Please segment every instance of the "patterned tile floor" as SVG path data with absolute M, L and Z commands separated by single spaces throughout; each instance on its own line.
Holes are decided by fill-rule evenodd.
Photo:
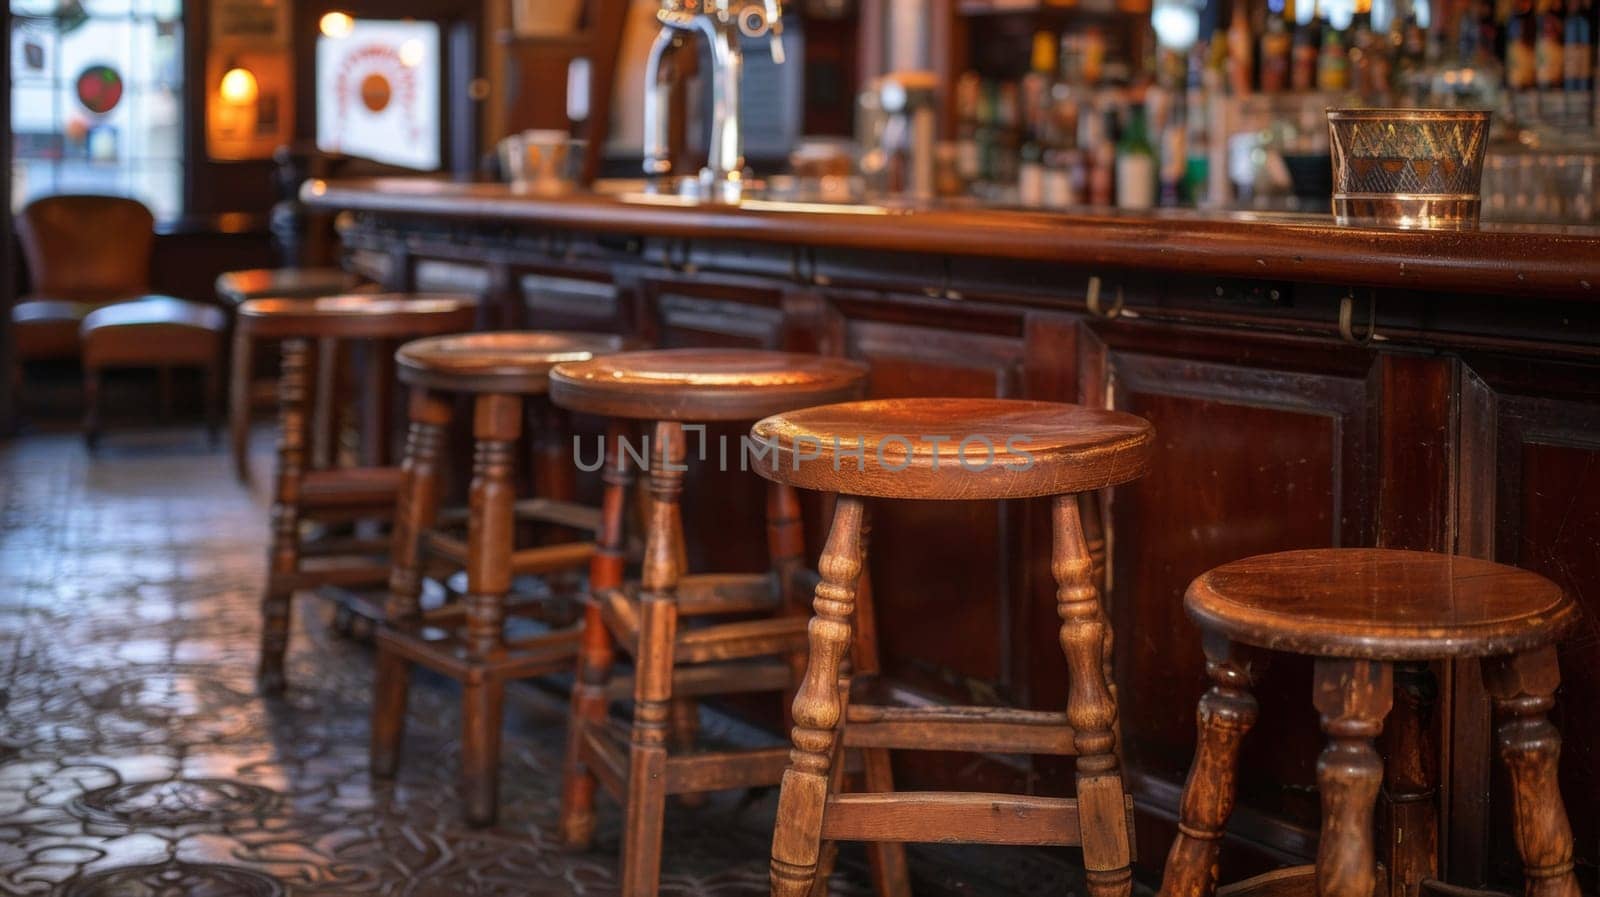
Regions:
M 156 897 L 247 895 L 598 895 L 614 893 L 619 814 L 606 802 L 595 850 L 576 854 L 554 839 L 564 702 L 530 685 L 513 692 L 503 761 L 501 822 L 477 831 L 460 825 L 453 786 L 458 716 L 451 683 L 424 677 L 414 686 L 402 775 L 390 785 L 369 780 L 365 756 L 370 650 L 330 632 L 318 602 L 303 596 L 296 605 L 288 698 L 267 702 L 253 695 L 252 680 L 266 523 L 263 498 L 234 484 L 223 454 L 209 452 L 192 430 L 109 433 L 100 457 L 90 463 L 75 435 L 42 434 L 0 445 L 0 894 Z M 664 895 L 766 894 L 765 858 L 774 804 L 771 793 L 722 796 L 701 808 L 669 810 Z M 1076 878 L 1064 852 L 927 848 L 913 854 L 920 894 L 1070 893 Z M 849 851 L 833 884 L 835 894 L 866 894 L 861 855 Z

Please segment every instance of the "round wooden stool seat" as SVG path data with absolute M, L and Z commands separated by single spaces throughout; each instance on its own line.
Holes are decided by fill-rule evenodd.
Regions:
M 1200 625 L 1244 644 L 1316 656 L 1395 661 L 1510 654 L 1554 643 L 1579 618 L 1577 603 L 1556 584 L 1535 573 L 1478 559 L 1424 552 L 1378 549 L 1323 549 L 1283 552 L 1244 559 L 1210 570 L 1190 584 L 1184 604 Z
M 393 293 L 347 295 L 313 298 L 278 298 L 256 299 L 245 302 L 239 307 L 239 323 L 253 337 L 281 339 L 328 337 L 342 339 L 399 339 L 469 330 L 475 325 L 477 299 L 466 295 Z
M 674 349 L 618 353 L 581 362 L 558 365 L 550 374 L 550 395 L 555 404 L 575 411 L 642 420 L 704 421 L 753 420 L 790 409 L 853 399 L 861 394 L 868 368 L 865 364 L 845 359 L 815 355 L 739 349 Z
M 307 268 L 251 269 L 226 272 L 218 275 L 214 287 L 219 300 L 230 306 L 237 306 L 247 301 L 263 298 L 310 298 L 348 293 L 360 283 L 355 275 L 338 268 L 326 267 Z
M 1051 402 L 999 399 L 913 398 L 865 401 L 808 408 L 782 413 L 758 422 L 752 430 L 757 452 L 770 449 L 754 466 L 763 477 L 807 489 L 873 497 L 986 500 L 1060 495 L 1090 491 L 1131 481 L 1146 471 L 1154 432 L 1146 420 L 1126 413 Z
M 611 334 L 572 332 L 493 332 L 431 337 L 406 343 L 396 352 L 400 380 L 409 385 L 456 392 L 538 395 L 547 391 L 550 370 L 558 363 L 580 362 L 622 350 L 627 339 Z

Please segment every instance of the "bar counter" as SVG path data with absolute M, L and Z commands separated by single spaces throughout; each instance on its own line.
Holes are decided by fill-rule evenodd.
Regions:
M 1211 213 L 1180 209 L 1133 213 L 1106 210 L 1070 215 L 957 205 L 841 204 L 750 200 L 737 207 L 704 204 L 670 195 L 627 193 L 540 197 L 501 184 L 463 183 L 425 179 L 380 179 L 310 182 L 303 196 L 315 205 L 360 211 L 475 219 L 595 232 L 716 240 L 738 239 L 800 247 L 839 247 L 888 252 L 911 252 L 1032 261 L 1075 262 L 1234 277 L 1573 298 L 1600 298 L 1600 227 L 1487 224 L 1478 230 L 1447 234 L 1336 226 L 1329 215 L 1262 212 Z
M 1108 405 L 1151 419 L 1159 438 L 1150 475 L 1101 499 L 1097 540 L 1104 546 L 1126 769 L 1138 812 L 1140 873 L 1158 874 L 1193 747 L 1195 701 L 1206 683 L 1197 632 L 1181 611 L 1183 588 L 1206 568 L 1251 554 L 1296 548 L 1371 545 L 1473 554 L 1539 571 L 1573 591 L 1587 616 L 1562 649 L 1562 783 L 1577 838 L 1579 877 L 1593 893 L 1600 835 L 1600 437 L 1600 229 L 1494 226 L 1458 233 L 1339 228 L 1326 216 L 1194 212 L 1049 214 L 955 207 L 835 206 L 755 202 L 734 209 L 633 194 L 539 198 L 494 185 L 394 179 L 308 182 L 301 198 L 320 210 L 339 211 L 349 267 L 395 289 L 471 290 L 487 297 L 482 325 L 628 332 L 662 346 L 747 346 L 850 355 L 872 363 L 872 395 L 1015 396 Z M 887 683 L 908 698 L 1058 708 L 1066 700 L 1043 507 L 954 503 L 884 508 L 873 524 L 872 561 Z M 1471 662 L 1406 671 L 1382 747 L 1420 739 L 1439 764 L 1394 774 L 1378 808 L 1382 831 L 1437 804 L 1441 870 L 1460 885 L 1516 882 L 1504 783 L 1493 776 L 1489 706 Z M 1260 726 L 1247 739 L 1224 879 L 1314 855 L 1318 806 L 1313 763 L 1322 742 L 1309 701 L 1310 663 L 1263 655 Z M 687 490 L 715 498 L 686 508 L 694 566 L 762 562 L 759 488 L 748 476 L 697 473 L 721 488 Z M 897 756 L 903 786 L 1071 793 L 1071 765 L 1056 758 Z M 1395 849 L 1411 857 L 1432 851 L 1410 839 Z

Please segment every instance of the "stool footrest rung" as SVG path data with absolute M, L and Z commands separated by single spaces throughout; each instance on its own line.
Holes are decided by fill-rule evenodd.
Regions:
M 666 770 L 666 792 L 670 794 L 693 793 L 767 786 L 780 782 L 789 762 L 791 750 L 787 745 L 746 751 L 708 753 L 669 757 Z
M 681 666 L 674 668 L 672 690 L 673 698 L 683 698 L 783 691 L 796 685 L 796 676 L 792 668 L 782 659 L 762 658 L 761 659 Z M 606 688 L 608 699 L 614 701 L 631 701 L 634 694 L 634 678 L 630 675 L 616 675 L 608 682 Z
M 906 707 L 853 704 L 848 706 L 844 737 L 845 746 L 852 747 L 935 750 L 1004 754 L 1075 755 L 1074 732 L 1064 713 L 970 706 Z
M 769 573 L 752 574 L 695 574 L 684 576 L 678 584 L 676 597 L 680 616 L 695 616 L 744 613 L 770 613 L 778 608 L 780 596 L 775 576 Z
M 676 663 L 701 663 L 805 652 L 807 645 L 807 619 L 798 617 L 776 618 L 718 624 L 679 632 L 674 650 Z
M 1081 843 L 1078 803 L 1072 799 L 962 792 L 894 792 L 890 793 L 836 795 L 828 799 L 823 818 L 823 840 L 882 842 L 1003 844 L 1035 846 L 1075 846 Z
M 1217 888 L 1217 897 L 1317 897 L 1316 865 L 1303 865 L 1274 870 Z M 1374 888 L 1374 894 L 1387 893 L 1387 888 Z M 1428 894 L 1428 889 L 1424 886 L 1421 893 Z
M 513 506 L 515 519 L 520 522 L 535 522 L 551 524 L 577 530 L 594 531 L 598 529 L 601 517 L 600 509 L 578 503 L 544 498 L 518 500 Z M 440 510 L 436 519 L 440 525 L 464 525 L 468 520 L 468 508 L 459 506 Z
M 512 552 L 511 569 L 514 574 L 531 575 L 581 567 L 597 550 L 593 542 L 569 542 L 523 549 Z M 423 546 L 428 555 L 445 559 L 458 566 L 467 566 L 467 542 L 437 530 L 430 530 L 423 535 Z
M 513 552 L 511 560 L 512 573 L 530 575 L 578 568 L 587 563 L 595 552 L 596 546 L 591 542 L 572 542 L 525 549 Z
M 627 742 L 613 737 L 605 730 L 610 721 L 596 725 L 587 726 L 582 733 L 581 760 L 602 786 L 613 798 L 622 799 L 626 792 L 628 761 Z

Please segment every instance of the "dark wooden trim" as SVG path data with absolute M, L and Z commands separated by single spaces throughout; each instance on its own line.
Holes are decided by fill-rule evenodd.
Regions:
M 619 234 L 772 243 L 1013 260 L 1029 260 L 1259 280 L 1591 300 L 1600 299 L 1600 229 L 1579 227 L 1526 228 L 1488 225 L 1477 231 L 1449 234 L 1335 226 L 1327 216 L 1176 211 L 1134 214 L 1095 210 L 1069 215 L 957 208 L 801 207 L 755 203 L 736 208 L 691 204 L 669 197 L 619 199 L 585 193 L 556 199 L 514 194 L 507 185 L 454 183 L 421 178 L 308 181 L 302 197 L 312 207 L 444 218 L 472 219 Z

